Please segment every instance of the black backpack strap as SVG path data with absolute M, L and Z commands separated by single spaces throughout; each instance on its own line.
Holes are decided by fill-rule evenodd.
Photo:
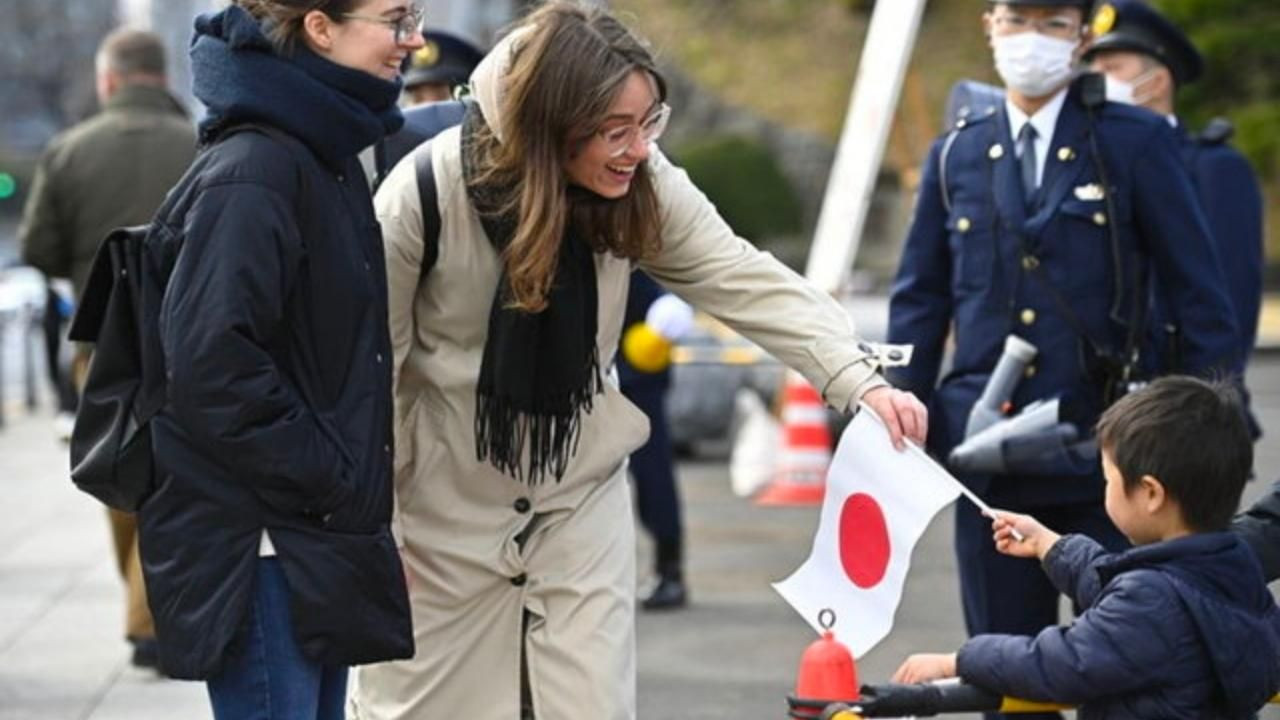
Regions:
M 438 193 L 433 169 L 431 144 L 428 140 L 418 148 L 414 159 L 423 225 L 423 253 L 421 263 L 421 275 L 425 276 L 434 266 L 438 257 L 438 246 L 442 223 L 438 203 Z

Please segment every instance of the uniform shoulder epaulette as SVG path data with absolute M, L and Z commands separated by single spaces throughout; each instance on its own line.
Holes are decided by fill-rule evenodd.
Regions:
M 1209 123 L 1201 132 L 1196 135 L 1197 142 L 1208 145 L 1220 145 L 1225 143 L 1234 135 L 1234 126 L 1228 118 L 1220 117 L 1214 117 Z
M 997 111 L 997 107 L 993 105 L 985 105 L 981 106 L 966 106 L 962 107 L 957 111 L 957 115 L 952 127 L 953 130 L 962 130 L 982 123 L 989 120 L 994 117 Z

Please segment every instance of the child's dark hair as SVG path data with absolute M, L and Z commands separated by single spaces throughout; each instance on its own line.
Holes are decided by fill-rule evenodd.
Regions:
M 1239 394 L 1233 385 L 1223 381 L 1208 382 L 1185 376 L 1167 376 L 1119 400 L 1104 413 L 1096 426 L 1099 443 L 1122 475 L 1126 493 L 1132 492 L 1145 474 L 1155 477 L 1163 486 L 1167 495 L 1178 503 L 1187 527 L 1200 532 L 1225 529 L 1236 511 L 1253 462 L 1253 447 Z

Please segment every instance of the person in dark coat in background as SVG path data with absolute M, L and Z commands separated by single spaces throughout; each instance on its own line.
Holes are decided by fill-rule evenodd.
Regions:
M 145 224 L 161 205 L 166 193 L 188 168 L 196 152 L 195 127 L 179 101 L 168 91 L 165 53 L 162 39 L 152 33 L 124 28 L 105 37 L 96 56 L 95 87 L 103 111 L 53 138 L 40 159 L 18 233 L 23 260 L 51 277 L 70 278 L 76 304 L 84 288 L 100 241 L 114 228 Z M 107 509 L 116 563 L 126 589 L 124 636 L 133 647 L 132 663 L 138 666 L 156 666 L 155 628 L 148 606 L 139 557 L 136 518 L 131 513 Z M 77 394 L 89 362 L 90 346 L 82 343 L 76 349 L 68 383 L 76 389 L 62 398 L 62 409 L 74 412 Z M 57 308 L 62 304 L 51 289 L 45 316 L 55 339 L 64 332 Z M 49 343 L 52 366 L 57 367 L 57 344 Z
M 1266 580 L 1270 582 L 1280 579 L 1280 482 L 1276 482 L 1268 493 L 1258 500 L 1247 510 L 1236 517 L 1232 524 L 1232 530 L 1242 537 L 1252 548 L 1261 562 Z
M 1105 504 L 1108 515 L 1136 547 L 1114 555 L 1084 535 L 1059 536 L 1029 516 L 997 512 L 994 537 L 999 552 L 1040 560 L 1054 585 L 1086 609 L 1069 627 L 1049 627 L 1034 636 L 988 634 L 972 637 L 956 654 L 911 656 L 895 674 L 894 681 L 914 683 L 953 676 L 1007 696 L 1080 705 L 1080 720 L 1248 719 L 1280 689 L 1280 608 L 1267 590 L 1257 559 L 1237 535 L 1226 531 L 1252 467 L 1252 444 L 1236 389 L 1224 384 L 1214 385 L 1185 376 L 1169 376 L 1123 398 L 1105 412 L 1097 427 L 1106 477 Z
M 206 679 L 216 719 L 256 717 L 326 719 L 343 717 L 348 666 L 412 656 L 413 644 L 404 573 L 392 534 L 392 380 L 383 243 L 357 153 L 399 127 L 399 66 L 421 42 L 418 10 L 403 0 L 239 0 L 221 12 L 199 16 L 191 52 L 195 94 L 210 110 L 200 129 L 205 149 L 156 217 L 147 251 L 174 263 L 160 310 L 159 334 L 167 376 L 167 403 L 152 425 L 159 485 L 140 510 L 142 556 L 158 630 L 161 667 L 176 678 Z
M 1262 193 L 1257 179 L 1246 157 L 1227 143 L 1234 130 L 1225 118 L 1216 119 L 1200 133 L 1193 133 L 1176 114 L 1177 91 L 1199 80 L 1205 67 L 1201 55 L 1183 32 L 1151 6 L 1138 0 L 1114 0 L 1099 7 L 1092 26 L 1095 38 L 1084 57 L 1095 72 L 1105 73 L 1108 99 L 1118 102 L 1140 106 L 1166 117 L 1175 128 L 1180 150 L 1214 240 L 1239 329 L 1239 375 L 1243 372 L 1255 345 L 1261 306 L 1264 258 Z M 1180 372 L 1179 332 L 1169 315 L 1167 299 L 1157 298 L 1158 331 L 1165 336 L 1157 342 L 1165 348 L 1161 372 Z M 1256 438 L 1261 433 L 1255 419 L 1249 418 Z
M 676 484 L 673 453 L 664 401 L 671 382 L 670 359 L 671 343 L 686 333 L 692 322 L 692 308 L 677 297 L 667 292 L 645 273 L 638 270 L 632 272 L 624 321 L 624 338 L 617 362 L 621 391 L 649 418 L 650 434 L 646 444 L 630 455 L 630 470 L 635 482 L 638 513 L 642 524 L 654 540 L 656 583 L 640 604 L 647 610 L 671 609 L 686 606 L 688 596 L 684 573 L 684 539 L 680 498 Z

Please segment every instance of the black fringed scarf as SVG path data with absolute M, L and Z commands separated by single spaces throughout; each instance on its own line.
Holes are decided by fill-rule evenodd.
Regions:
M 560 255 L 546 309 L 536 314 L 511 308 L 511 293 L 508 278 L 504 269 L 490 311 L 488 331 L 477 388 L 475 427 L 477 458 L 520 480 L 534 485 L 551 476 L 559 482 L 577 448 L 584 412 L 591 412 L 594 396 L 604 390 L 596 348 L 597 318 L 597 283 L 593 250 L 568 223 L 560 248 Z M 472 182 L 477 173 L 475 135 L 484 118 L 473 104 L 464 118 L 462 129 L 462 167 L 470 199 L 477 210 L 487 237 L 500 254 L 514 237 L 517 221 L 515 212 L 500 212 L 500 202 L 510 196 L 511 187 L 480 186 Z

